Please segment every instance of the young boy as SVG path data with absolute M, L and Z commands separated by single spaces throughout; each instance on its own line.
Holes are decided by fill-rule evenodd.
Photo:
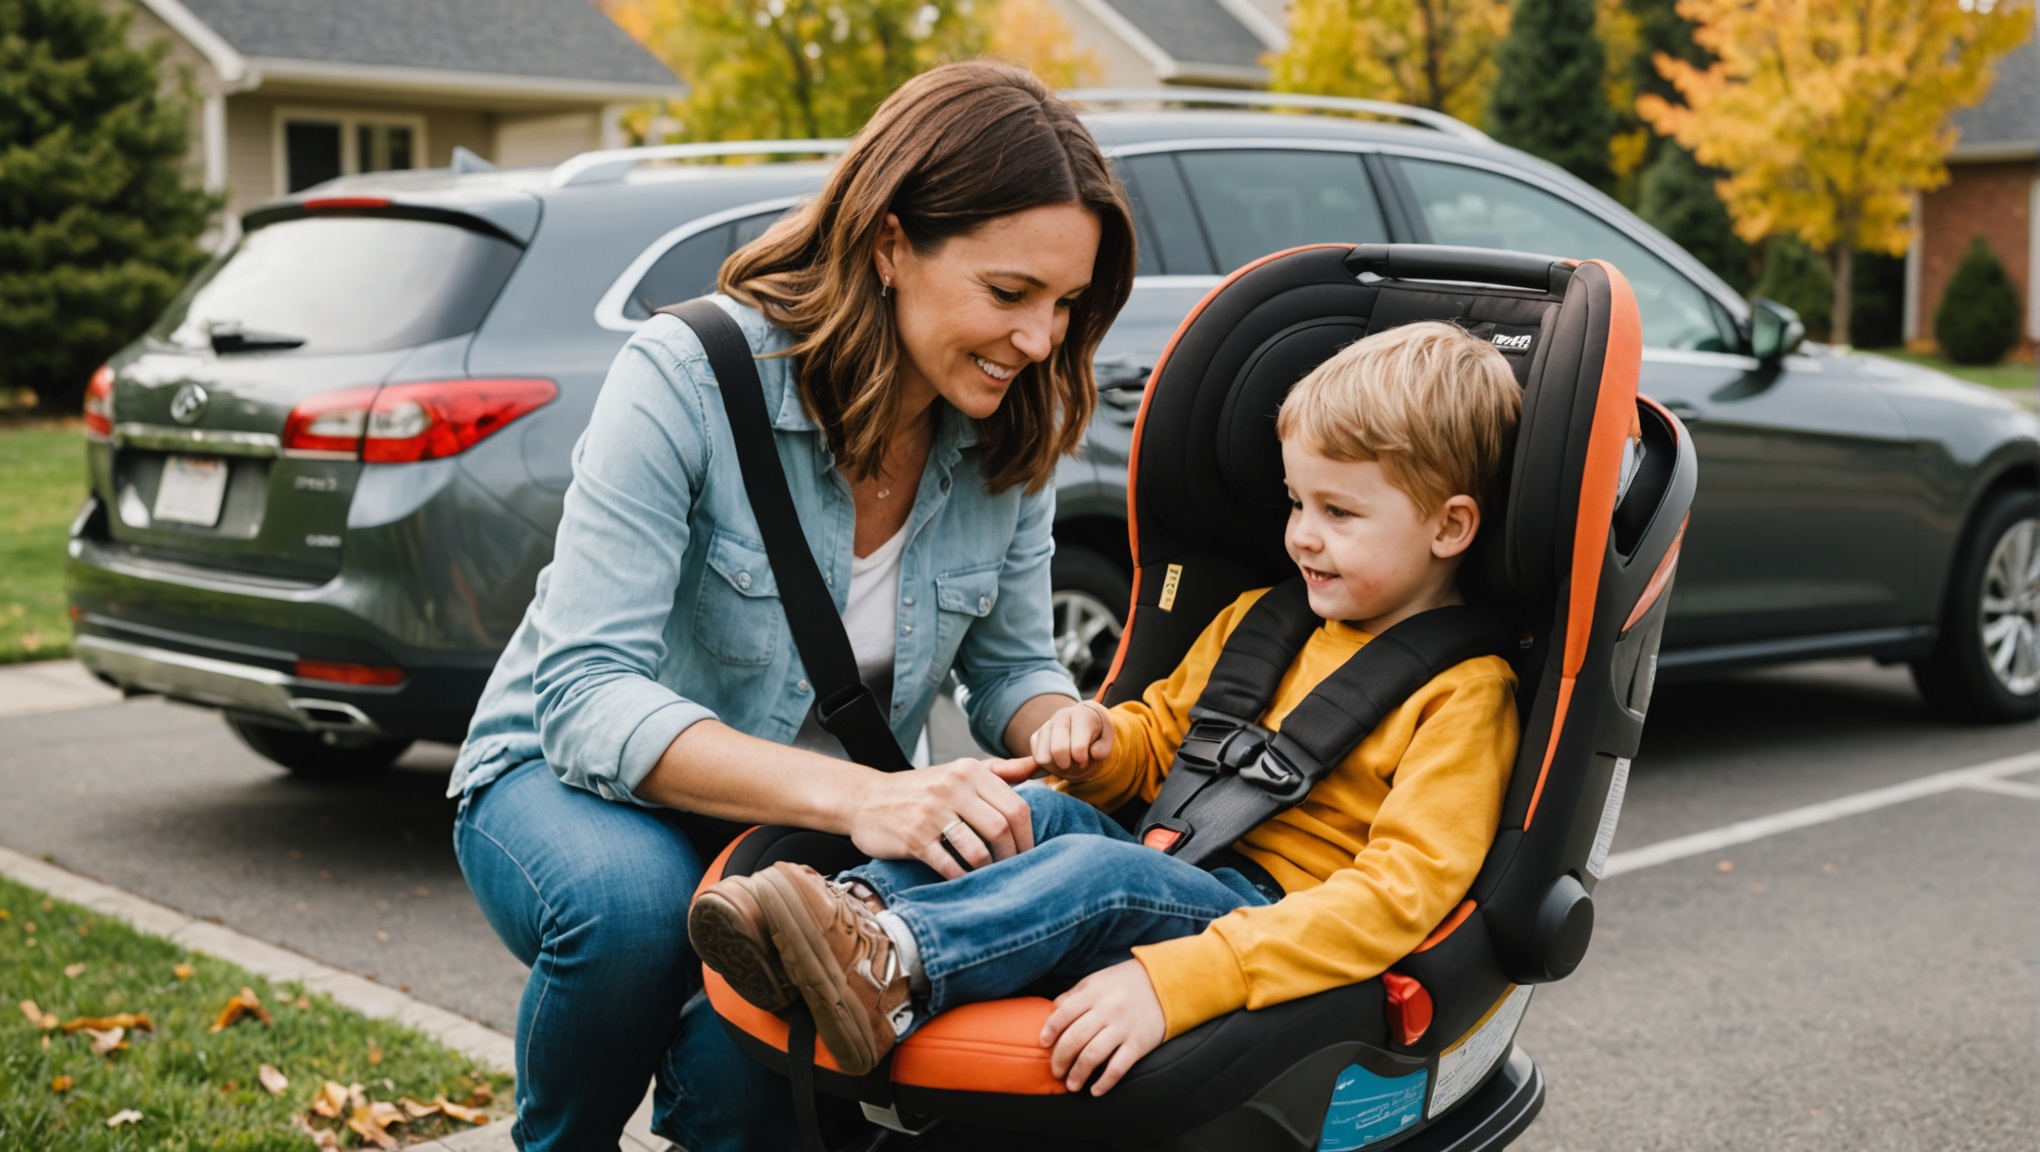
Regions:
M 1057 999 L 1040 1037 L 1056 1077 L 1100 1096 L 1162 1041 L 1234 1009 L 1263 1007 L 1374 977 L 1415 948 L 1465 896 L 1494 836 L 1518 737 L 1512 670 L 1497 656 L 1469 660 L 1441 673 L 1395 710 L 1299 804 L 1250 831 L 1211 872 L 1141 845 L 1102 812 L 1155 795 L 1189 726 L 1189 714 L 1229 633 L 1263 590 L 1248 593 L 1216 616 L 1172 675 L 1114 709 L 1089 701 L 1060 710 L 1032 738 L 1035 762 L 1063 782 L 1064 792 L 1026 784 L 1036 847 L 947 882 L 920 861 L 878 861 L 831 880 L 789 863 L 711 886 L 692 907 L 689 930 L 698 953 L 744 997 L 774 1012 L 804 997 L 823 1042 L 845 1072 L 866 1072 L 918 1023 L 957 1004 L 1012 995 L 1042 979 L 1082 979 Z M 1318 683 L 1379 632 L 1416 613 L 1459 602 L 1454 575 L 1481 524 L 1481 504 L 1520 409 L 1520 391 L 1500 353 L 1451 324 L 1424 322 L 1399 327 L 1346 347 L 1295 387 L 1277 418 L 1291 506 L 1285 542 L 1323 624 L 1287 669 L 1262 724 L 1273 729 Z

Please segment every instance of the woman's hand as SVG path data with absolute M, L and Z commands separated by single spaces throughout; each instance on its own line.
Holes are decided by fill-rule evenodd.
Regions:
M 1128 960 L 1093 973 L 1056 999 L 1052 1013 L 1043 1026 L 1039 1042 L 1051 1050 L 1051 1070 L 1071 1092 L 1080 1091 L 1093 1072 L 1102 1068 L 1090 1092 L 1095 1098 L 1110 1090 L 1138 1060 L 1156 1048 L 1166 1036 L 1166 1018 L 1144 966 L 1137 960 Z
M 1096 701 L 1082 701 L 1059 710 L 1034 732 L 1031 743 L 1034 762 L 1063 780 L 1079 782 L 1093 778 L 1102 770 L 1113 748 L 1113 728 L 1106 708 Z
M 880 774 L 860 796 L 850 819 L 850 836 L 859 849 L 878 859 L 917 859 L 951 880 L 964 874 L 966 864 L 971 870 L 1033 848 L 1031 811 L 1012 786 L 1026 780 L 1037 768 L 1033 757 L 1011 759 L 961 759 L 908 772 Z M 944 846 L 945 838 L 955 855 Z

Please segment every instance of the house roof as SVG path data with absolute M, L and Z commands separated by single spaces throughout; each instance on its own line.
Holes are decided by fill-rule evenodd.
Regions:
M 1994 85 L 1985 101 L 1976 108 L 1957 111 L 1951 120 L 1960 133 L 1952 161 L 2027 158 L 2040 152 L 2040 40 L 2031 40 L 1998 61 Z
M 259 64 L 282 61 L 502 77 L 511 76 L 629 86 L 678 87 L 674 74 L 587 0 L 284 0 L 153 0 L 151 8 L 181 7 L 240 56 Z
M 1266 70 L 1259 61 L 1265 53 L 1280 48 L 1284 33 L 1276 23 L 1253 7 L 1251 0 L 1075 0 L 1153 64 L 1163 80 L 1182 82 L 1266 83 Z

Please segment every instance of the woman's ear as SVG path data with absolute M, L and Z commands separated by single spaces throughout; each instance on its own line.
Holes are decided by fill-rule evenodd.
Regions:
M 1440 559 L 1451 559 L 1464 553 L 1471 545 L 1479 529 L 1481 518 L 1478 504 L 1471 496 L 1455 495 L 1446 500 L 1435 515 L 1437 530 L 1432 543 L 1433 555 Z
M 880 227 L 873 251 L 875 273 L 882 284 L 890 286 L 898 279 L 899 262 L 908 253 L 908 243 L 898 217 L 888 212 Z

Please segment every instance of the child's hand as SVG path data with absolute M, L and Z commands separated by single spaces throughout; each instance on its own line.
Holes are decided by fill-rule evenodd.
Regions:
M 1094 701 L 1083 701 L 1059 710 L 1037 729 L 1031 740 L 1031 750 L 1035 761 L 1040 767 L 1065 780 L 1082 781 L 1096 776 L 1110 755 L 1113 745 L 1113 729 L 1105 706 Z
M 1138 1060 L 1156 1048 L 1166 1036 L 1164 1013 L 1142 963 L 1130 959 L 1087 976 L 1057 1000 L 1040 1036 L 1043 1047 L 1052 1047 L 1051 1068 L 1071 1092 L 1079 1091 L 1094 1071 L 1104 1066 L 1091 1092 L 1095 1098 L 1110 1090 Z

